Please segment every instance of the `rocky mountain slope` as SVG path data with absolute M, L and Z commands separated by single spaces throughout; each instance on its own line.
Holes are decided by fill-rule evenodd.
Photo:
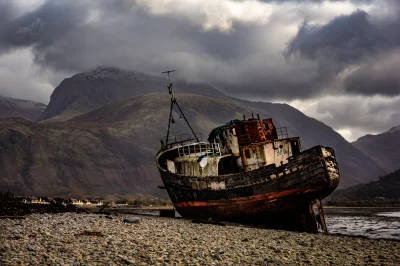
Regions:
M 42 103 L 31 101 L 12 98 L 0 96 L 0 118 L 11 117 L 20 117 L 28 119 L 34 121 L 36 121 L 41 114 L 42 114 L 46 107 L 46 105 Z
M 126 71 L 121 69 L 109 67 L 100 67 L 83 73 L 79 73 L 69 78 L 64 79 L 55 89 L 51 96 L 49 105 L 40 117 L 38 121 L 52 118 L 51 121 L 64 121 L 111 103 L 117 102 L 135 96 L 153 92 L 167 92 L 167 78 L 161 76 L 154 76 L 139 72 L 133 71 Z M 207 84 L 193 83 L 188 83 L 184 81 L 174 81 L 175 91 L 180 92 L 193 93 L 201 95 L 226 98 L 225 95 Z
M 388 131 L 380 134 L 374 135 L 366 135 L 358 139 L 354 142 L 352 144 L 365 154 L 376 162 L 383 168 L 388 171 L 393 171 L 400 168 L 400 155 L 399 151 L 400 143 L 400 125 L 392 128 Z
M 102 196 L 115 193 L 122 194 L 134 194 L 138 193 L 165 196 L 157 187 L 161 182 L 155 164 L 155 155 L 160 146 L 159 140 L 166 132 L 170 100 L 167 93 L 150 93 L 99 108 L 64 122 L 36 123 L 21 119 L 0 119 L 0 189 L 10 189 L 17 194 L 53 195 L 62 196 Z M 287 126 L 290 135 L 301 135 L 305 148 L 320 144 L 331 145 L 336 151 L 342 176 L 341 187 L 371 181 L 383 174 L 383 170 L 370 159 L 344 140 L 340 135 L 324 124 L 303 114 L 289 105 L 266 103 L 250 103 L 233 99 L 210 97 L 192 94 L 177 94 L 176 97 L 196 132 L 207 134 L 210 129 L 234 118 L 240 118 L 245 114 L 258 113 L 262 117 L 272 117 L 278 126 Z M 172 134 L 187 133 L 188 129 L 175 111 L 175 123 L 172 129 Z

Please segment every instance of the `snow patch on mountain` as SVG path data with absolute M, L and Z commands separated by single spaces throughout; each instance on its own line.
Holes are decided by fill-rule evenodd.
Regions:
M 29 110 L 30 109 L 40 109 L 43 111 L 46 107 L 46 105 L 42 103 L 26 100 L 12 98 L 1 96 L 0 97 L 0 105 L 5 107 L 12 108 L 17 108 Z

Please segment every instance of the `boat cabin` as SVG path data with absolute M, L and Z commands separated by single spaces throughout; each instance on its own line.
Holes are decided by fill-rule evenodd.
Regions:
M 199 177 L 223 175 L 254 170 L 266 166 L 274 165 L 278 167 L 288 163 L 288 158 L 301 152 L 300 138 L 296 137 L 288 138 L 286 128 L 276 128 L 271 119 L 249 118 L 251 119 L 233 120 L 212 130 L 209 135 L 208 142 L 197 142 L 179 145 L 172 147 L 170 152 L 166 153 L 166 157 L 164 161 L 166 170 L 184 176 L 195 176 Z

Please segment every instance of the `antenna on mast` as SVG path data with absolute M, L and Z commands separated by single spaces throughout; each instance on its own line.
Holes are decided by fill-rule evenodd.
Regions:
M 172 89 L 172 84 L 170 78 L 170 73 L 175 72 L 175 70 L 168 70 L 161 73 L 163 74 L 167 74 L 168 76 L 169 85 L 167 85 L 167 86 L 169 90 L 169 94 L 173 95 L 171 94 L 173 94 Z
M 172 86 L 173 86 L 170 79 L 170 73 L 175 72 L 175 70 L 168 70 L 161 73 L 163 74 L 167 74 L 169 83 L 168 85 L 169 93 L 171 96 L 171 102 L 169 120 L 167 134 L 166 142 L 165 147 L 168 147 L 168 141 L 170 128 L 170 124 L 175 122 L 172 115 L 173 105 L 175 104 L 178 108 L 180 112 L 180 117 L 183 117 L 193 134 L 196 139 L 197 142 L 199 142 L 199 140 L 197 136 L 194 132 L 192 128 L 184 114 L 177 102 L 173 94 Z

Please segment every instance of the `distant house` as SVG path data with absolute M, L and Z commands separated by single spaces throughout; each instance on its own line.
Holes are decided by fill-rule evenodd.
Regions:
M 24 197 L 20 200 L 24 203 L 27 204 L 49 204 L 51 203 L 49 199 L 44 197 L 39 197 L 32 196 L 28 197 Z
M 71 198 L 67 200 L 67 204 L 79 205 L 83 205 L 84 204 L 82 200 L 78 199 L 75 199 Z
M 103 205 L 103 201 L 99 200 L 77 199 L 71 198 L 67 200 L 66 199 L 65 204 L 70 204 L 82 206 L 101 206 Z
M 39 204 L 50 204 L 50 202 L 45 198 L 39 197 L 36 203 Z
M 103 201 L 99 200 L 91 200 L 90 202 L 92 206 L 100 206 L 104 205 Z

